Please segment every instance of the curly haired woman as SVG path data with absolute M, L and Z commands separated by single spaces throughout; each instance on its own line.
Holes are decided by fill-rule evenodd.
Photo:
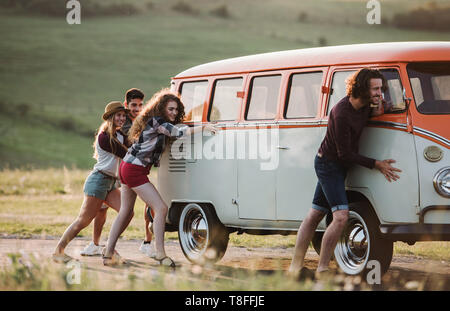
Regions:
M 121 209 L 111 228 L 106 249 L 103 255 L 103 264 L 108 265 L 114 265 L 120 262 L 120 258 L 114 251 L 118 238 L 126 228 L 134 215 L 133 210 L 137 195 L 155 212 L 153 227 L 156 253 L 155 258 L 161 265 L 175 267 L 174 261 L 165 254 L 164 244 L 165 222 L 168 209 L 157 190 L 147 177 L 152 165 L 159 166 L 159 160 L 166 146 L 166 137 L 178 138 L 198 132 L 205 128 L 213 133 L 217 130 L 211 126 L 198 126 L 193 128 L 186 126 L 180 128 L 173 125 L 183 122 L 184 116 L 184 107 L 179 97 L 168 89 L 163 89 L 154 95 L 148 104 L 135 120 L 128 134 L 128 138 L 133 143 L 120 166 L 121 196 Z

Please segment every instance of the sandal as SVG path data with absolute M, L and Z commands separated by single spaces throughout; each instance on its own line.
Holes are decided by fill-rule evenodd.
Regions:
M 63 263 L 65 264 L 75 259 L 69 256 L 64 253 L 65 254 L 58 254 L 54 253 L 53 255 L 52 253 L 52 258 L 54 262 L 59 263 Z
M 160 259 L 159 259 L 155 257 L 154 259 L 159 262 L 160 266 L 165 266 L 169 267 L 174 268 L 176 267 L 175 263 L 170 257 L 166 256 Z
M 123 259 L 121 257 L 116 250 L 113 254 L 111 257 L 104 256 L 104 252 L 102 252 L 103 265 L 108 266 L 114 266 L 128 263 Z

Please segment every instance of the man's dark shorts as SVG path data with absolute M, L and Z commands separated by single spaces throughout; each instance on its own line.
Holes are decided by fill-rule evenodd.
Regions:
M 313 208 L 324 213 L 334 212 L 338 210 L 349 210 L 347 196 L 345 190 L 345 179 L 347 174 L 347 170 L 339 162 L 327 159 L 324 157 L 320 157 L 316 154 L 314 166 L 318 180 L 313 200 Z

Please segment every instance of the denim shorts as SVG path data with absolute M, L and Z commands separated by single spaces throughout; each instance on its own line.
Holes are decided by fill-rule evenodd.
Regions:
M 345 180 L 347 173 L 346 168 L 336 161 L 327 159 L 324 157 L 320 157 L 316 154 L 314 165 L 318 180 L 313 200 L 313 208 L 324 213 L 334 212 L 338 210 L 349 210 L 347 197 L 345 189 Z
M 105 200 L 108 194 L 112 191 L 116 189 L 116 183 L 117 179 L 113 177 L 107 175 L 98 171 L 92 171 L 87 178 L 84 185 L 84 191 L 85 195 L 92 196 L 100 199 Z

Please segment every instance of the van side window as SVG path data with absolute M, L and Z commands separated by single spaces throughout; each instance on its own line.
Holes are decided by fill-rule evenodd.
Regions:
M 277 75 L 275 76 L 268 76 L 254 77 L 251 82 L 248 106 L 246 116 L 246 120 L 251 120 L 274 119 L 276 115 L 277 105 L 280 87 L 281 75 Z
M 395 69 L 380 69 L 381 72 L 385 78 L 387 82 L 387 89 L 384 94 L 384 99 L 386 103 L 384 107 L 386 113 L 392 113 L 397 111 L 401 111 L 405 109 L 405 103 L 403 99 L 403 88 L 400 77 L 399 72 Z
M 331 93 L 329 99 L 329 101 L 327 113 L 328 116 L 331 110 L 340 100 L 346 96 L 346 79 L 348 78 L 356 72 L 356 70 L 351 70 L 353 71 L 343 71 L 335 72 L 333 75 L 332 85 L 331 89 Z
M 407 65 L 407 71 L 410 80 L 417 109 L 422 114 L 450 114 L 450 62 L 427 62 L 425 63 L 412 63 Z
M 201 121 L 203 112 L 203 105 L 206 99 L 207 88 L 208 86 L 208 81 L 196 81 L 194 82 L 188 82 L 182 83 L 181 88 L 181 99 L 184 105 L 185 111 L 185 121 Z
M 315 117 L 317 114 L 317 109 L 319 101 L 323 72 L 313 72 L 311 73 L 301 73 L 292 75 L 289 82 L 287 103 L 284 114 L 284 118 L 294 118 Z
M 229 121 L 236 120 L 238 116 L 239 112 L 240 104 L 240 98 L 236 96 L 238 92 L 242 91 L 243 87 L 242 85 L 243 81 L 243 78 L 235 78 L 231 79 L 215 80 L 213 98 L 209 114 L 209 121 Z
M 386 102 L 385 109 L 385 113 L 393 113 L 399 111 L 405 110 L 405 104 L 403 100 L 403 87 L 401 81 L 400 76 L 397 70 L 392 68 L 387 69 L 380 69 L 380 71 L 386 79 L 387 85 L 387 90 L 383 95 Z M 334 73 L 333 77 L 332 86 L 332 92 L 329 98 L 329 103 L 327 113 L 328 116 L 331 110 L 340 100 L 346 96 L 346 79 L 352 75 L 357 71 L 343 71 Z

